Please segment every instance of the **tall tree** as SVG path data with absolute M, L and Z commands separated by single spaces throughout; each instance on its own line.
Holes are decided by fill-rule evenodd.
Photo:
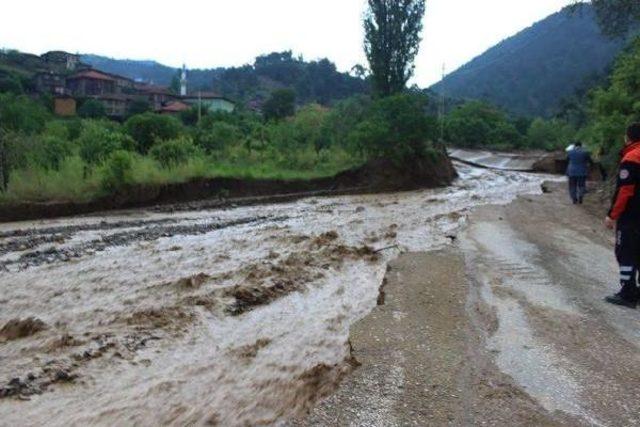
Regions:
M 295 114 L 295 110 L 296 92 L 290 89 L 280 89 L 273 92 L 268 100 L 264 103 L 263 110 L 264 116 L 267 121 L 272 120 L 280 120 Z
M 425 10 L 425 0 L 368 0 L 368 7 L 365 13 L 364 23 L 365 37 L 364 47 L 370 66 L 374 88 L 377 95 L 385 97 L 404 90 L 408 81 L 414 75 L 414 61 L 419 50 Z

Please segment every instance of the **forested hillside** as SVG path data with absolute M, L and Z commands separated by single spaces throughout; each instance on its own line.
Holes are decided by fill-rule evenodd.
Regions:
M 606 38 L 601 32 L 591 5 L 584 5 L 574 10 L 566 9 L 553 15 L 497 45 L 446 77 L 444 81 L 433 86 L 436 91 L 444 90 L 447 95 L 462 98 L 483 100 L 501 107 L 515 114 L 548 117 L 557 113 L 564 98 L 569 97 L 595 79 L 607 72 L 613 60 L 626 44 L 626 40 Z
M 314 102 L 325 104 L 354 95 L 367 93 L 370 87 L 365 80 L 338 71 L 333 63 L 327 59 L 315 61 L 306 61 L 301 57 L 296 57 L 289 51 L 259 56 L 253 64 L 239 67 L 189 70 L 190 88 L 197 90 L 212 90 L 239 101 L 248 101 L 255 98 L 266 98 L 275 89 L 289 88 L 295 90 L 299 104 Z M 98 69 L 162 85 L 171 85 L 179 70 L 151 61 L 118 60 L 94 55 L 83 55 L 82 60 Z

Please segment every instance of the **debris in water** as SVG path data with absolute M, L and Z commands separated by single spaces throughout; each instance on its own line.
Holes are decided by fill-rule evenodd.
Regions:
M 176 282 L 176 285 L 180 288 L 184 288 L 191 289 L 198 288 L 207 281 L 211 278 L 209 275 L 202 273 L 186 278 L 181 279 Z
M 25 338 L 36 334 L 48 328 L 47 325 L 39 319 L 32 317 L 24 320 L 16 319 L 11 320 L 0 329 L 0 341 L 10 341 Z
M 231 351 L 232 354 L 240 358 L 245 359 L 252 359 L 256 357 L 259 351 L 266 347 L 271 343 L 271 339 L 259 339 L 253 344 L 240 347 L 235 349 Z

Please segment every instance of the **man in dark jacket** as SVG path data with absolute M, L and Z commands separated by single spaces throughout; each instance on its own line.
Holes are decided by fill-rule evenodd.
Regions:
M 567 175 L 569 179 L 569 189 L 571 198 L 574 204 L 582 204 L 584 196 L 586 192 L 586 183 L 592 161 L 589 153 L 583 149 L 581 141 L 574 144 L 574 148 L 569 151 L 567 156 L 568 164 Z
M 628 128 L 626 137 L 625 146 L 622 152 L 622 159 L 619 169 L 617 187 L 612 206 L 605 221 L 606 226 L 610 229 L 616 228 L 616 257 L 620 266 L 620 278 L 622 289 L 618 294 L 606 298 L 606 302 L 635 309 L 640 301 L 640 290 L 637 283 L 637 277 L 640 266 L 640 124 L 634 124 Z

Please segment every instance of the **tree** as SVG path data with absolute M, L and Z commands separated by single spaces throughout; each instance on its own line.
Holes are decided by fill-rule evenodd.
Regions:
M 26 96 L 17 96 L 10 94 L 0 95 L 0 127 L 6 131 L 23 132 L 28 134 L 41 133 L 44 129 L 49 115 L 45 108 L 40 104 L 30 99 Z
M 446 122 L 446 139 L 452 144 L 459 147 L 479 148 L 488 147 L 507 148 L 518 147 L 522 141 L 522 137 L 514 125 L 510 122 L 502 111 L 492 106 L 479 101 L 471 101 L 457 108 L 448 115 Z
M 174 117 L 152 113 L 145 113 L 143 114 L 134 116 L 128 119 L 125 123 L 125 127 L 130 136 L 136 141 L 138 151 L 145 155 L 156 142 L 163 140 L 175 139 L 182 133 L 182 125 L 180 121 Z
M 266 120 L 280 120 L 293 115 L 295 112 L 295 105 L 296 93 L 290 89 L 281 89 L 273 92 L 263 107 L 263 112 Z
M 557 119 L 545 120 L 538 118 L 533 121 L 527 133 L 527 148 L 545 149 L 550 151 L 562 149 L 571 144 L 571 140 L 575 132 L 568 124 Z
M 109 129 L 100 122 L 96 121 L 88 121 L 84 126 L 80 136 L 77 142 L 80 148 L 79 153 L 81 157 L 87 164 L 91 166 L 100 164 L 107 160 L 111 154 L 119 150 L 131 150 L 135 144 L 129 136 L 113 130 Z
M 372 157 L 384 157 L 389 158 L 399 163 L 412 162 L 420 158 L 424 158 L 433 146 L 429 143 L 436 138 L 438 125 L 435 120 L 425 114 L 427 99 L 423 96 L 412 94 L 399 94 L 379 99 L 372 105 L 367 118 L 356 126 L 350 137 L 354 146 L 360 147 Z
M 100 101 L 93 99 L 86 99 L 78 109 L 78 115 L 83 118 L 97 119 L 106 117 L 106 112 L 104 106 Z
M 106 161 L 104 171 L 102 182 L 102 187 L 109 192 L 114 192 L 119 190 L 132 181 L 133 157 L 131 152 L 122 150 L 119 150 L 112 153 Z
M 604 33 L 611 36 L 623 36 L 627 34 L 640 19 L 640 2 L 637 0 L 593 0 L 592 4 L 595 10 L 599 23 L 602 28 Z
M 585 6 L 590 3 L 594 10 L 599 24 L 604 34 L 613 37 L 622 37 L 627 35 L 634 27 L 640 19 L 640 3 L 636 0 L 574 0 L 572 5 L 573 11 L 579 13 L 583 11 Z
M 197 130 L 196 144 L 207 152 L 209 153 L 214 151 L 223 149 L 232 145 L 241 139 L 241 131 L 234 125 L 223 122 L 215 122 L 206 128 Z
M 622 135 L 625 129 L 629 124 L 640 120 L 640 37 L 629 45 L 629 49 L 617 59 L 610 80 L 609 86 L 595 89 L 590 93 L 588 109 L 589 122 L 583 133 L 583 137 L 589 144 L 601 157 L 606 166 L 613 167 L 617 163 L 619 151 L 622 147 Z
M 142 114 L 151 111 L 151 107 L 150 103 L 146 100 L 142 99 L 137 99 L 132 101 L 129 107 L 128 112 L 128 116 L 130 117 L 138 114 Z
M 22 133 L 7 131 L 0 127 L 0 173 L 1 177 L 0 188 L 5 191 L 9 183 L 10 175 L 13 170 L 26 166 L 28 162 L 27 153 L 31 152 L 34 148 L 38 146 L 36 139 L 33 135 L 26 135 Z
M 21 82 L 19 78 L 14 75 L 9 73 L 5 74 L 0 71 L 0 92 L 8 92 L 17 95 L 23 94 L 24 90 Z
M 422 21 L 425 11 L 425 0 L 368 0 L 368 8 L 365 14 L 364 24 L 365 36 L 365 52 L 369 62 L 373 80 L 374 91 L 380 96 L 386 96 L 403 91 L 408 81 L 413 75 L 415 58 L 419 50 L 423 25 Z

